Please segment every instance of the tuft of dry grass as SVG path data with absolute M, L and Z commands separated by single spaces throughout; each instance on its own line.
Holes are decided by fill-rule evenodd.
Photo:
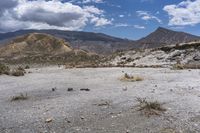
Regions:
M 13 76 L 24 76 L 26 72 L 24 68 L 22 67 L 18 67 L 18 68 L 12 71 L 11 74 Z
M 30 69 L 30 67 L 31 66 L 27 65 L 26 64 L 25 69 Z
M 11 72 L 11 75 L 14 76 L 19 77 L 20 76 L 24 76 L 24 71 L 19 70 L 15 70 Z
M 142 111 L 143 113 L 149 117 L 149 116 L 154 115 L 160 115 L 161 113 L 166 111 L 166 110 L 163 106 L 162 108 L 162 104 L 157 101 L 147 101 L 146 98 L 136 98 L 136 99 L 139 103 L 138 107 L 139 107 L 138 111 Z
M 182 64 L 176 63 L 178 64 L 174 64 L 172 68 L 174 70 L 183 70 L 184 69 L 184 65 Z
M 11 101 L 16 101 L 23 100 L 27 100 L 28 98 L 27 94 L 24 95 L 22 92 L 21 94 L 14 96 L 11 98 Z
M 126 73 L 125 73 L 123 77 L 120 78 L 121 81 L 136 82 L 134 81 L 143 81 L 144 79 L 142 77 L 138 76 L 133 76 Z

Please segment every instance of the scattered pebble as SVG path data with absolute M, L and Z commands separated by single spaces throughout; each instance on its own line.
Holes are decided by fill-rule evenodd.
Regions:
M 84 88 L 80 89 L 80 91 L 89 91 L 91 90 L 87 88 Z
M 51 118 L 49 118 L 44 121 L 47 123 L 49 123 L 53 121 L 53 119 Z
M 52 88 L 52 91 L 54 91 L 58 88 L 54 87 L 56 88 Z
M 83 120 L 85 119 L 83 116 L 79 117 Z
M 73 88 L 68 88 L 68 91 L 73 91 Z
M 122 91 L 127 91 L 128 90 L 127 87 L 122 89 L 124 90 Z

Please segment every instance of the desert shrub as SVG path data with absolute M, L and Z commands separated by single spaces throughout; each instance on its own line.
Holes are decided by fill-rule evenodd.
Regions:
M 144 79 L 142 77 L 129 75 L 130 74 L 125 73 L 124 76 L 119 80 L 124 81 L 134 82 L 137 81 L 143 81 Z
M 24 71 L 26 70 L 22 67 L 20 66 L 16 69 L 20 71 Z
M 161 115 L 159 114 L 163 112 L 167 110 L 163 107 L 162 108 L 162 104 L 157 101 L 147 101 L 146 98 L 136 98 L 136 99 L 139 103 L 138 107 L 139 107 L 138 111 L 142 111 L 144 114 L 148 116 L 153 115 Z
M 184 65 L 179 63 L 177 63 L 173 65 L 172 69 L 176 70 L 180 70 L 184 69 Z
M 26 72 L 24 68 L 20 66 L 19 67 L 11 72 L 11 75 L 14 76 L 24 76 L 24 75 Z
M 25 72 L 25 71 L 20 70 L 16 69 L 17 70 L 13 70 L 11 73 L 12 76 L 24 76 Z
M 9 75 L 10 69 L 9 67 L 5 65 L 0 63 L 0 75 L 3 74 Z
M 16 101 L 23 100 L 27 100 L 28 98 L 27 94 L 24 95 L 22 92 L 21 94 L 14 96 L 11 98 L 11 101 Z
M 26 64 L 25 69 L 30 69 L 30 67 L 31 66 L 27 65 Z

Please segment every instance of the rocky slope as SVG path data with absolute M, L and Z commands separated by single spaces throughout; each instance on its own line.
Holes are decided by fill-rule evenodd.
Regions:
M 200 42 L 191 42 L 189 43 L 183 43 L 178 45 L 174 45 L 157 48 L 142 50 L 133 50 L 122 52 L 116 53 L 114 57 L 110 61 L 106 62 L 111 65 L 118 66 L 124 66 L 143 67 L 162 67 L 171 66 L 178 63 L 179 64 L 184 64 L 186 67 L 186 65 L 189 67 L 199 67 L 200 65 Z
M 47 62 L 50 63 L 52 62 L 57 63 L 85 61 L 95 60 L 98 56 L 98 55 L 84 51 L 84 50 L 77 49 L 73 49 L 70 45 L 69 43 L 64 40 L 47 34 L 37 33 L 32 33 L 22 36 L 18 37 L 14 39 L 5 45 L 1 46 L 0 49 L 0 61 L 2 62 L 23 63 L 43 63 Z

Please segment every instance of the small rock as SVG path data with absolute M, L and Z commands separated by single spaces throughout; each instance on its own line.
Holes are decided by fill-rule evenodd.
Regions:
M 199 61 L 200 59 L 200 55 L 197 55 L 192 58 L 196 61 Z
M 83 120 L 85 119 L 83 116 L 79 117 Z
M 52 91 L 55 91 L 56 90 L 56 86 L 55 88 L 52 88 Z
M 73 88 L 68 88 L 68 91 L 73 91 Z
M 49 123 L 53 121 L 53 119 L 51 118 L 49 118 L 44 121 L 47 123 Z
M 124 90 L 122 91 L 127 91 L 127 87 L 122 89 Z
M 80 91 L 89 91 L 91 90 L 87 88 L 84 88 L 80 89 Z
M 155 89 L 154 88 L 151 92 L 151 93 L 155 93 Z

